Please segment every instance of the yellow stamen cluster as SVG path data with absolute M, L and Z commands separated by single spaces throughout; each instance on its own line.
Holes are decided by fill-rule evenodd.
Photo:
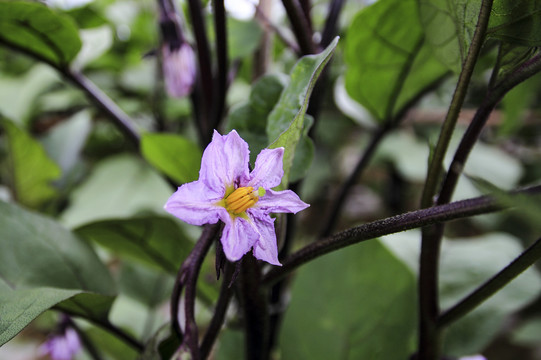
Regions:
M 225 199 L 225 206 L 227 210 L 231 213 L 236 215 L 241 214 L 254 205 L 259 199 L 258 192 L 254 192 L 253 187 L 240 187 L 235 190 L 228 196 Z

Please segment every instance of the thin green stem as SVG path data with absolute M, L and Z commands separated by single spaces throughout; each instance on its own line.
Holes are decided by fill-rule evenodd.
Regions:
M 467 90 L 481 48 L 483 44 L 484 39 L 492 6 L 493 0 L 484 0 L 481 5 L 478 21 L 467 56 L 464 62 L 452 100 L 448 111 L 431 161 L 429 167 L 426 182 L 423 191 L 421 206 L 426 207 L 431 206 L 433 197 L 437 190 L 438 183 L 441 173 L 443 161 L 447 149 L 466 95 Z
M 497 292 L 504 287 L 516 277 L 531 266 L 541 258 L 541 237 L 512 262 L 486 282 L 452 307 L 441 314 L 438 319 L 437 324 L 438 328 L 443 328 L 455 321 L 461 318 L 481 304 Z
M 499 211 L 510 207 L 501 203 L 499 199 L 489 196 L 482 196 L 474 198 L 414 211 L 372 222 L 343 231 L 320 241 L 314 242 L 295 252 L 282 261 L 282 267 L 275 267 L 262 277 L 263 285 L 271 285 L 293 271 L 300 266 L 314 259 L 337 250 L 360 242 L 395 233 L 447 221 Z M 541 186 L 534 186 L 509 193 L 510 197 L 521 194 L 535 195 L 541 193 Z

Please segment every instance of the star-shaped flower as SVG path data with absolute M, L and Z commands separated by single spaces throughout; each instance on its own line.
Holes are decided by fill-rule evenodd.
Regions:
M 234 130 L 223 136 L 215 131 L 211 142 L 204 151 L 198 180 L 181 186 L 168 200 L 164 207 L 166 211 L 186 222 L 193 225 L 213 224 L 221 220 L 225 225 L 222 235 L 221 241 L 225 255 L 231 261 L 237 261 L 252 248 L 255 257 L 275 265 L 279 265 L 277 245 L 274 223 L 271 213 L 296 213 L 308 207 L 292 190 L 276 191 L 270 189 L 280 184 L 283 174 L 283 148 L 265 149 L 257 156 L 254 169 L 250 172 L 248 144 Z

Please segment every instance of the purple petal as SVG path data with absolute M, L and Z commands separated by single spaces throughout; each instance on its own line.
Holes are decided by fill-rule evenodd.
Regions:
M 223 218 L 221 220 L 225 222 L 225 226 L 223 230 L 221 241 L 224 252 L 227 258 L 231 261 L 237 261 L 252 248 L 258 237 L 258 235 L 248 221 L 239 217 L 229 217 L 229 221 Z
M 279 191 L 267 190 L 265 195 L 259 198 L 259 200 L 254 207 L 260 209 L 266 214 L 273 213 L 296 213 L 309 207 L 309 204 L 304 203 L 293 191 L 289 190 Z
M 212 140 L 203 153 L 199 180 L 204 182 L 211 189 L 224 193 L 227 187 L 233 186 L 242 178 L 246 178 L 248 174 L 249 152 L 248 145 L 238 134 L 234 129 L 227 135 L 222 136 L 215 130 Z
M 277 148 L 275 149 L 265 149 L 260 152 L 257 157 L 254 170 L 250 174 L 247 186 L 251 186 L 255 188 L 263 187 L 265 189 L 269 189 L 279 185 L 284 174 L 283 167 L 283 160 L 284 148 Z
M 164 207 L 165 210 L 175 216 L 189 224 L 196 225 L 211 224 L 215 223 L 219 220 L 221 211 L 226 212 L 225 208 L 215 204 L 223 198 L 223 193 L 217 192 L 207 187 L 201 180 L 184 184 L 169 198 Z
M 274 219 L 268 216 L 256 216 L 252 216 L 252 224 L 259 236 L 258 240 L 254 246 L 253 254 L 256 258 L 267 262 L 271 264 L 281 266 L 281 264 L 278 259 L 278 254 L 277 243 L 274 225 Z

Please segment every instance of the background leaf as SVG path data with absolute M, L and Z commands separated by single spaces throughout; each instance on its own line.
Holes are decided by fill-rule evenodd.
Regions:
M 81 42 L 78 35 L 78 29 L 69 17 L 56 13 L 43 4 L 24 1 L 0 1 L 0 42 L 22 49 L 57 66 L 66 66 L 76 55 L 81 47 Z
M 440 284 L 441 304 L 443 310 L 454 304 L 478 286 L 498 272 L 516 257 L 523 250 L 516 238 L 504 233 L 490 233 L 482 236 L 465 238 L 456 238 L 451 241 L 447 240 L 443 244 L 441 255 Z M 465 317 L 452 325 L 445 333 L 444 350 L 444 355 L 462 356 L 479 352 L 493 340 L 503 326 L 508 315 L 526 305 L 538 296 L 541 285 L 541 275 L 532 267 L 520 275 L 509 284 Z M 384 242 L 388 246 L 409 265 L 412 272 L 417 272 L 420 237 L 419 231 L 410 231 L 385 237 Z
M 7 173 L 6 177 L 10 179 L 13 196 L 18 202 L 29 207 L 36 208 L 56 195 L 56 191 L 51 185 L 52 180 L 57 179 L 61 174 L 60 168 L 48 157 L 40 143 L 35 140 L 28 134 L 8 120 L 0 120 L 0 123 L 6 131 L 8 147 L 7 163 L 7 169 L 2 169 Z
M 176 274 L 180 265 L 191 250 L 193 244 L 175 221 L 169 217 L 148 216 L 119 220 L 107 220 L 88 224 L 77 229 L 76 233 L 89 240 L 95 242 L 121 256 L 126 256 L 143 262 L 156 268 L 162 269 L 171 274 Z
M 309 263 L 300 270 L 293 285 L 290 306 L 285 315 L 281 336 L 282 359 L 355 359 L 392 360 L 408 358 L 411 352 L 410 346 L 415 329 L 415 282 L 411 272 L 384 247 L 378 241 L 374 240 L 332 253 Z
M 53 221 L 45 217 L 29 212 L 11 204 L 0 202 L 0 345 L 9 340 L 41 313 L 62 301 L 74 296 L 76 296 L 60 305 L 84 316 L 106 318 L 115 290 L 114 283 L 107 269 L 88 245 Z
M 491 36 L 516 45 L 535 47 L 541 45 L 541 2 L 528 0 L 496 0 L 493 5 L 487 35 Z
M 345 75 L 345 87 L 350 96 L 369 110 L 378 120 L 389 120 L 424 89 L 446 74 L 447 70 L 432 55 L 430 46 L 425 44 L 424 33 L 418 15 L 416 0 L 381 0 L 363 10 L 354 18 L 348 30 L 345 45 L 345 61 L 347 68 Z
M 420 17 L 428 43 L 432 46 L 434 54 L 441 62 L 456 73 L 460 72 L 474 33 L 480 9 L 481 0 L 457 0 L 453 1 L 441 0 L 419 0 L 419 9 Z
M 243 21 L 230 17 L 227 18 L 228 39 L 229 55 L 231 59 L 243 58 L 255 52 L 260 44 L 263 32 L 259 24 L 254 21 Z
M 68 227 L 75 227 L 95 221 L 111 218 L 125 218 L 144 211 L 155 211 L 162 212 L 164 204 L 173 191 L 169 185 L 145 163 L 133 155 L 124 154 L 110 157 L 100 162 L 83 184 L 78 187 L 72 194 L 70 205 L 61 215 L 61 219 Z
M 289 181 L 289 173 L 292 166 L 296 147 L 302 134 L 304 126 L 304 116 L 308 106 L 309 98 L 319 76 L 330 59 L 338 42 L 338 38 L 335 38 L 327 48 L 319 54 L 305 56 L 299 60 L 292 70 L 289 83 L 282 93 L 278 102 L 269 116 L 266 129 L 268 138 L 272 142 L 269 148 L 273 148 L 284 147 L 284 175 L 282 179 L 282 185 L 286 188 Z
M 232 110 L 228 118 L 228 130 L 237 130 L 243 139 L 249 143 L 250 147 L 250 158 L 253 165 L 258 153 L 269 144 L 266 131 L 267 118 L 278 101 L 282 92 L 288 81 L 288 76 L 273 74 L 263 76 L 253 84 L 249 99 Z
M 199 171 L 202 154 L 200 147 L 196 144 L 181 136 L 170 134 L 144 134 L 141 140 L 141 150 L 143 155 L 147 161 L 179 184 L 181 184 L 197 180 L 199 176 Z

